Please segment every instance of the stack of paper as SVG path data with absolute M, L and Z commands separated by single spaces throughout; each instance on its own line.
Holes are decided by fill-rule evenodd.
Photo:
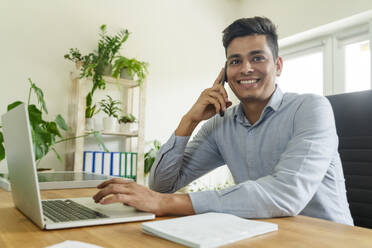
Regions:
M 262 234 L 278 230 L 277 224 L 271 223 L 244 219 L 233 215 L 221 213 L 206 213 L 197 215 L 189 216 L 166 220 L 142 223 L 142 231 L 146 233 L 154 235 L 191 247 L 215 247 L 220 246 Z

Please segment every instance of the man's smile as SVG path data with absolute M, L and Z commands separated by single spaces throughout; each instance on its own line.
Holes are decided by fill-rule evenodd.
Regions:
M 261 81 L 261 79 L 259 78 L 250 78 L 248 79 L 244 79 L 238 80 L 236 81 L 239 86 L 240 87 L 244 89 L 248 89 L 257 87 L 258 85 Z
M 237 80 L 238 84 L 252 84 L 257 83 L 261 80 L 259 79 L 245 79 L 243 80 Z

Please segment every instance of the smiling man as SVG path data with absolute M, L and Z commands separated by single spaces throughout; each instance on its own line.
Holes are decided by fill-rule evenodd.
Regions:
M 332 109 L 325 97 L 309 94 L 282 93 L 275 80 L 280 75 L 283 64 L 282 58 L 278 56 L 278 49 L 276 28 L 268 18 L 255 17 L 238 19 L 224 30 L 223 41 L 227 57 L 226 72 L 228 84 L 240 101 L 239 105 L 232 107 L 225 89 L 220 83 L 225 73 L 222 69 L 212 87 L 204 90 L 196 102 L 183 117 L 179 125 L 168 141 L 162 147 L 152 168 L 150 178 L 150 186 L 154 191 L 134 183 L 116 179 L 106 182 L 99 186 L 102 190 L 93 198 L 103 204 L 121 202 L 160 215 L 178 214 L 183 215 L 208 212 L 225 212 L 248 218 L 266 218 L 286 216 L 293 216 L 299 214 L 321 218 L 345 224 L 353 225 L 346 197 L 344 178 L 338 151 L 338 138 L 336 132 Z M 210 171 L 226 163 L 237 185 L 219 191 L 208 191 L 185 194 L 170 194 Z M 196 126 L 203 120 L 207 120 L 192 141 L 188 141 Z M 217 115 L 221 110 L 226 112 L 224 116 Z

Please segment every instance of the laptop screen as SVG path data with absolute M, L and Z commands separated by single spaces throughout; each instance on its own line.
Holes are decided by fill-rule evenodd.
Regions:
M 3 131 L 4 137 L 4 142 L 6 149 L 6 157 L 8 165 L 9 175 L 12 191 L 12 195 L 15 206 L 35 223 L 40 227 L 44 226 L 39 188 L 33 149 L 31 132 L 29 124 L 28 112 L 25 104 L 21 104 L 2 116 Z

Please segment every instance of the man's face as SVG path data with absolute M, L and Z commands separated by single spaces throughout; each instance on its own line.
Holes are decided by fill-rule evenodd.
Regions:
M 227 78 L 230 87 L 234 93 L 243 103 L 247 103 L 267 101 L 275 90 L 275 77 L 280 75 L 282 68 L 282 58 L 278 57 L 275 62 L 272 53 L 268 44 L 265 35 L 247 35 L 249 36 L 238 37 L 232 40 L 227 49 Z

